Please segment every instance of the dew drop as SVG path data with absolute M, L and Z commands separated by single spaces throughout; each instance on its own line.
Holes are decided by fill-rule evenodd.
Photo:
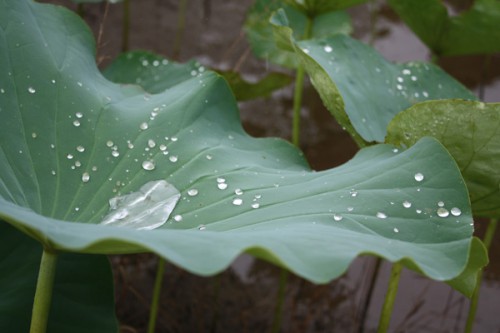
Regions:
M 442 207 L 437 209 L 437 215 L 440 217 L 445 217 L 449 216 L 449 211 L 445 208 Z
M 37 138 L 37 133 L 34 132 L 31 134 L 32 138 Z
M 28 90 L 29 93 L 33 94 L 37 91 L 32 87 L 29 87 Z
M 176 215 L 172 218 L 177 222 L 183 221 L 181 220 L 183 219 L 182 215 Z
M 198 225 L 198 230 L 201 231 L 202 231 L 206 230 L 206 226 L 204 225 L 200 225 L 199 227 Z
M 402 73 L 405 75 L 410 75 L 411 73 L 411 71 L 407 69 L 403 69 Z
M 376 217 L 382 219 L 383 219 L 387 218 L 387 215 L 385 213 L 381 212 L 377 212 Z
M 233 205 L 239 206 L 242 205 L 243 201 L 241 198 L 236 198 L 232 201 Z
M 239 196 L 243 194 L 243 191 L 242 190 L 238 188 L 238 189 L 235 190 L 234 193 Z
M 133 149 L 134 147 L 133 142 L 132 144 L 129 140 L 127 143 L 127 145 L 129 149 Z
M 440 207 L 444 207 L 444 202 L 442 201 L 440 201 L 436 204 Z
M 354 207 L 347 207 L 347 211 L 350 212 L 352 212 L 354 209 Z
M 398 228 L 394 228 L 393 230 L 395 233 L 399 233 L 399 229 Z
M 178 141 L 178 138 L 176 137 L 171 137 L 170 140 L 174 142 Z
M 82 175 L 82 180 L 85 184 L 86 183 L 90 180 L 90 176 L 88 172 L 84 172 Z
M 54 169 L 53 171 L 52 169 L 51 174 L 55 176 L 56 175 L 56 171 Z
M 144 123 L 141 123 L 139 127 L 141 130 L 145 130 L 148 129 L 149 126 L 148 125 L 146 122 L 142 122 Z
M 67 154 L 67 159 L 71 159 L 69 160 L 73 159 L 74 156 L 71 154 Z
M 189 196 L 196 196 L 198 194 L 198 190 L 193 188 L 194 189 L 189 189 L 187 192 Z
M 111 148 L 111 146 L 112 148 L 114 144 L 113 141 L 110 140 L 106 142 L 106 146 Z
M 148 140 L 148 145 L 150 148 L 154 148 L 156 145 L 155 141 L 151 139 Z
M 330 53 L 334 50 L 333 49 L 331 46 L 327 45 L 325 46 L 324 47 L 324 51 L 328 53 Z
M 73 124 L 75 127 L 79 127 L 80 125 L 80 121 L 79 120 L 75 120 L 74 119 Z
M 142 168 L 145 170 L 150 171 L 155 169 L 155 163 L 153 161 L 147 160 L 142 162 Z
M 85 150 L 85 148 L 84 147 L 80 145 L 81 146 L 77 146 L 76 149 L 78 152 L 84 152 Z
M 415 180 L 419 182 L 420 182 L 424 179 L 424 175 L 421 173 L 416 173 L 414 176 Z
M 120 155 L 118 151 L 117 150 L 113 150 L 111 153 L 112 156 L 114 157 L 118 157 Z
M 455 207 L 453 207 L 450 212 L 452 212 L 450 213 L 454 216 L 460 216 L 462 212 L 461 211 L 459 208 Z
M 251 204 L 251 207 L 254 209 L 256 209 L 260 207 L 260 204 L 256 202 L 255 202 Z
M 81 119 L 83 116 L 84 115 L 80 112 L 78 112 L 74 115 L 78 118 Z
M 339 214 L 333 214 L 333 219 L 336 221 L 341 221 L 343 218 L 343 216 Z
M 162 144 L 159 146 L 159 149 L 162 151 L 166 151 L 167 147 L 166 145 Z
M 210 155 L 206 155 L 206 159 L 208 160 L 212 160 L 213 157 Z
M 357 191 L 353 190 L 351 190 L 350 193 L 351 197 L 357 197 L 358 193 Z
M 224 190 L 227 189 L 228 185 L 225 183 L 218 183 L 217 186 L 220 190 Z
M 419 209 L 417 209 L 416 212 L 417 214 L 421 214 L 423 212 Z
M 225 183 L 226 181 L 224 178 L 220 177 L 217 178 L 217 183 Z
M 75 161 L 75 167 L 80 167 L 81 166 L 81 162 L 79 161 Z
M 174 163 L 178 161 L 178 157 L 176 156 L 171 156 L 170 155 L 169 160 Z
M 412 203 L 408 201 L 404 201 L 403 203 L 403 207 L 406 208 L 410 208 L 412 205 Z

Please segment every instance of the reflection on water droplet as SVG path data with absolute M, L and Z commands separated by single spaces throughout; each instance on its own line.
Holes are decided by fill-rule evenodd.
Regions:
M 382 219 L 383 219 L 387 218 L 387 215 L 385 213 L 381 212 L 377 212 L 376 217 Z
M 414 176 L 415 180 L 419 182 L 423 180 L 424 179 L 424 175 L 421 173 L 416 173 Z
M 217 183 L 224 183 L 226 180 L 224 178 L 220 177 L 217 178 Z
M 236 198 L 232 201 L 233 205 L 237 205 L 238 206 L 242 205 L 243 201 L 241 198 Z
M 408 208 L 410 208 L 412 205 L 412 203 L 408 201 L 404 201 L 403 203 L 403 207 Z
M 336 221 L 341 221 L 343 218 L 344 217 L 340 214 L 333 214 L 333 219 Z
M 189 189 L 187 192 L 189 196 L 196 196 L 198 194 L 198 190 L 193 188 L 194 189 Z
M 460 216 L 462 212 L 461 211 L 459 208 L 455 207 L 454 206 L 451 210 L 451 214 L 454 216 Z
M 449 211 L 446 209 L 442 207 L 438 209 L 437 210 L 437 215 L 440 217 L 445 217 L 449 216 Z
M 182 215 L 176 215 L 172 218 L 177 222 L 183 221 L 181 220 L 183 219 Z
M 90 180 L 90 176 L 88 172 L 84 172 L 82 175 L 82 181 L 85 183 L 89 181 Z
M 28 90 L 29 93 L 33 94 L 37 91 L 32 87 L 29 87 Z
M 163 180 L 149 182 L 142 186 L 139 191 L 116 197 L 109 200 L 110 210 L 101 223 L 105 225 L 129 227 L 139 230 L 149 230 L 154 229 L 162 225 L 166 222 L 181 196 L 179 191 L 171 184 Z
M 76 167 L 80 167 L 81 166 L 81 162 L 79 161 L 75 161 L 75 165 Z
M 149 126 L 148 125 L 146 122 L 142 122 L 144 123 L 141 123 L 139 127 L 140 127 L 141 130 L 145 130 L 148 129 Z
M 417 209 L 416 212 L 417 214 L 421 214 L 422 211 L 419 209 Z
M 178 138 L 176 137 L 171 137 L 170 140 L 174 142 L 178 141 Z
M 142 162 L 142 168 L 145 170 L 150 171 L 155 169 L 155 163 L 153 161 L 147 160 Z
M 358 193 L 357 191 L 353 190 L 351 190 L 350 193 L 351 197 L 357 197 Z

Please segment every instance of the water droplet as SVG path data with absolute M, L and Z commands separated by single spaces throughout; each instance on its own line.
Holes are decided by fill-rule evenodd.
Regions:
M 103 220 L 101 224 L 107 225 L 129 227 L 139 230 L 149 230 L 154 229 L 162 225 L 166 222 L 181 196 L 179 192 L 174 186 L 163 180 L 149 182 L 142 186 L 139 191 L 120 196 L 114 197 L 109 200 L 110 211 Z
M 55 176 L 56 175 L 56 171 L 54 169 L 53 171 L 52 169 L 51 174 Z
M 80 112 L 78 112 L 74 115 L 78 118 L 81 119 L 83 116 L 84 115 Z
M 181 220 L 183 219 L 182 215 L 176 215 L 172 218 L 177 222 L 183 221 Z
M 238 206 L 242 205 L 243 201 L 241 198 L 235 198 L 235 200 L 234 198 L 232 202 L 233 204 L 234 205 Z
M 98 168 L 97 167 L 97 166 L 94 166 L 90 169 L 95 172 L 95 170 L 96 172 Z
M 75 207 L 74 210 L 78 212 L 80 209 L 79 207 Z
M 118 157 L 120 155 L 118 151 L 117 150 L 113 150 L 111 153 L 112 156 L 114 157 Z
M 113 141 L 110 140 L 106 142 L 106 146 L 111 148 L 111 146 L 112 148 L 114 144 Z
M 148 129 L 149 125 L 148 127 L 148 123 L 144 122 L 142 123 L 141 123 L 139 127 L 140 127 L 141 130 L 145 130 Z
M 155 165 L 154 161 L 147 160 L 142 162 L 142 168 L 145 170 L 150 171 L 155 169 Z
M 166 151 L 167 147 L 166 145 L 162 144 L 159 146 L 159 149 L 162 151 Z
M 325 46 L 324 47 L 324 51 L 328 53 L 330 53 L 334 50 L 333 49 L 331 46 L 327 45 Z
M 242 190 L 238 188 L 238 189 L 235 190 L 234 193 L 239 196 L 240 195 L 244 194 L 243 193 L 243 191 Z
M 437 215 L 440 217 L 445 217 L 449 216 L 449 211 L 445 208 L 442 207 L 437 209 Z
M 90 176 L 88 172 L 84 172 L 82 175 L 82 181 L 85 183 L 89 181 L 90 180 Z
M 357 197 L 358 193 L 357 191 L 353 190 L 351 190 L 350 193 L 351 197 Z
M 227 189 L 228 185 L 225 183 L 218 183 L 217 186 L 220 190 L 224 190 Z
M 194 189 L 189 189 L 187 192 L 189 196 L 196 196 L 198 194 L 198 190 L 193 188 Z
M 81 87 L 84 85 L 80 82 L 77 82 L 77 85 Z
M 75 161 L 75 166 L 77 167 L 81 167 L 81 162 L 79 161 Z
M 402 77 L 397 77 L 397 81 L 401 83 L 405 81 L 404 80 Z
M 423 213 L 422 212 L 420 209 L 416 209 L 416 213 L 419 214 Z
M 347 207 L 347 211 L 350 212 L 352 212 L 354 209 L 354 207 Z
M 227 181 L 223 178 L 221 177 L 220 177 L 217 178 L 217 183 L 223 183 Z
M 333 214 L 333 219 L 336 221 L 341 221 L 343 218 L 343 216 L 339 214 Z
M 79 127 L 80 125 L 80 121 L 79 120 L 75 120 L 74 119 L 73 124 L 75 127 Z
M 415 76 L 411 76 L 411 80 L 413 81 L 417 81 L 417 77 Z
M 387 215 L 385 213 L 381 212 L 377 212 L 376 215 L 377 218 L 383 219 L 387 218 Z
M 198 230 L 201 231 L 202 231 L 206 230 L 206 226 L 204 225 L 200 225 L 199 227 L 198 225 Z
M 406 208 L 410 208 L 412 205 L 412 203 L 408 201 L 404 201 L 403 203 L 403 207 Z
M 206 155 L 206 159 L 208 160 L 212 160 L 213 157 L 210 155 Z
M 403 69 L 402 72 L 404 75 L 410 75 L 411 73 L 411 71 L 407 69 Z
M 308 50 L 310 49 L 304 48 L 302 49 L 304 53 L 309 54 L 310 51 Z
M 178 161 L 178 157 L 176 156 L 171 156 L 170 155 L 169 160 L 174 163 Z
M 174 142 L 178 141 L 178 138 L 176 137 L 172 137 L 169 139 L 173 142 Z
M 399 229 L 398 228 L 394 228 L 393 230 L 395 233 L 399 233 Z
M 452 212 L 450 213 L 454 216 L 460 216 L 462 212 L 461 211 L 459 208 L 455 207 L 453 207 L 450 212 Z
M 33 137 L 31 138 L 37 138 L 37 133 L 33 132 L 31 136 Z
M 403 86 L 399 84 L 397 84 L 396 87 L 398 90 L 402 90 L 403 88 Z
M 415 180 L 419 182 L 420 182 L 424 179 L 424 175 L 421 173 L 416 173 L 414 176 Z
M 391 151 L 394 153 L 398 153 L 399 151 L 399 149 L 395 148 Z
M 29 93 L 33 94 L 37 91 L 32 87 L 29 87 L 28 90 Z
M 156 145 L 155 141 L 151 139 L 148 140 L 148 145 L 150 148 L 154 148 Z
M 428 92 L 424 91 L 423 90 L 422 95 L 427 98 L 429 97 L 429 96 Z
M 442 201 L 440 201 L 436 204 L 440 207 L 444 207 L 444 202 Z
M 85 150 L 85 148 L 84 147 L 80 145 L 81 146 L 77 146 L 76 149 L 78 152 L 84 152 Z
M 255 202 L 251 204 L 251 207 L 254 209 L 256 209 L 260 207 L 260 204 L 256 202 Z
M 154 68 L 155 67 L 159 66 L 160 62 L 158 60 L 154 60 L 152 64 L 153 64 Z
M 67 154 L 67 159 L 73 159 L 74 156 L 71 154 Z
M 132 143 L 129 141 L 127 141 L 127 145 L 129 149 L 133 149 L 134 147 L 133 143 Z

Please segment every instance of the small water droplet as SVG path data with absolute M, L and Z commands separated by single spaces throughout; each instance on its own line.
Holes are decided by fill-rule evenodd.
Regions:
M 206 159 L 208 160 L 212 160 L 213 157 L 210 155 L 206 155 Z
M 142 162 L 142 168 L 145 170 L 150 171 L 155 169 L 155 163 L 153 161 L 147 160 Z
M 83 116 L 84 115 L 80 112 L 78 112 L 74 115 L 78 118 L 81 119 Z
M 387 215 L 385 213 L 381 212 L 377 212 L 376 215 L 377 218 L 383 219 L 387 218 Z
M 422 212 L 420 209 L 416 209 L 416 213 L 419 214 L 423 213 Z
M 437 209 L 437 215 L 440 217 L 445 217 L 449 216 L 449 211 L 445 208 L 442 207 Z
M 444 207 L 444 202 L 442 201 L 440 201 L 436 204 L 440 207 Z
M 82 175 L 82 181 L 85 183 L 89 181 L 90 180 L 90 176 L 88 172 L 84 172 Z
M 450 212 L 452 212 L 450 213 L 454 216 L 460 216 L 462 212 L 461 211 L 458 207 L 453 207 Z
M 397 81 L 401 83 L 405 81 L 404 80 L 402 77 L 397 77 Z
M 75 161 L 75 167 L 81 167 L 81 162 L 79 161 Z
M 191 190 L 190 188 L 187 192 L 189 196 L 196 196 L 198 194 L 198 190 L 193 188 Z
M 393 230 L 395 233 L 399 233 L 399 229 L 398 228 L 394 228 Z
M 85 148 L 84 147 L 80 145 L 81 146 L 77 146 L 76 149 L 78 152 L 84 152 L 85 150 Z
M 351 190 L 350 193 L 351 197 L 357 197 L 358 193 L 357 191 L 353 190 Z
M 54 169 L 53 171 L 52 169 L 51 174 L 55 176 L 56 175 L 56 171 Z
M 220 190 L 224 190 L 227 189 L 228 185 L 225 183 L 218 183 L 217 186 Z
M 90 169 L 95 172 L 95 170 L 96 172 L 98 168 L 97 167 L 97 166 L 94 166 Z
M 420 182 L 424 179 L 424 175 L 421 173 L 416 173 L 414 176 L 415 180 L 419 182 Z
M 340 214 L 333 214 L 333 219 L 336 221 L 341 221 L 343 218 L 344 217 Z
M 169 160 L 174 163 L 178 161 L 178 157 L 176 156 L 171 156 L 170 155 Z
M 411 73 L 412 72 L 408 69 L 403 69 L 402 72 L 404 75 L 410 75 Z
M 149 125 L 148 127 L 148 123 L 144 122 L 142 123 L 141 123 L 139 127 L 141 130 L 145 130 L 148 129 Z
M 78 212 L 80 209 L 79 207 L 75 207 L 74 210 Z
M 150 148 L 154 148 L 156 145 L 155 141 L 151 139 L 148 140 L 148 145 Z
M 127 145 L 129 149 L 133 149 L 134 147 L 133 143 L 132 143 L 129 141 L 127 141 Z
M 112 156 L 114 157 L 118 157 L 120 155 L 118 151 L 117 150 L 113 150 L 111 153 Z
M 106 142 L 106 146 L 111 148 L 111 146 L 112 148 L 114 144 L 113 141 L 109 140 Z
M 75 120 L 74 119 L 73 124 L 75 127 L 79 127 L 80 125 L 80 121 L 79 120 Z
M 347 211 L 350 212 L 352 212 L 354 209 L 354 207 L 347 207 Z
M 223 183 L 227 181 L 223 178 L 221 177 L 220 177 L 217 178 L 217 183 Z
M 174 142 L 178 141 L 178 138 L 176 137 L 171 137 L 170 140 Z
M 33 137 L 31 138 L 37 138 L 37 133 L 33 132 L 31 136 Z
M 255 202 L 251 204 L 251 207 L 254 209 L 256 209 L 260 207 L 260 204 L 256 202 Z
M 201 231 L 202 231 L 206 230 L 206 226 L 204 225 L 200 225 L 199 227 L 198 225 L 198 230 Z
M 429 97 L 429 96 L 428 92 L 424 91 L 423 90 L 422 95 L 427 98 Z
M 176 215 L 172 218 L 177 222 L 183 221 L 181 220 L 183 219 L 182 215 Z
M 334 50 L 333 49 L 331 46 L 327 45 L 325 46 L 324 47 L 324 51 L 328 53 L 330 53 Z
M 159 149 L 162 151 L 166 151 L 167 147 L 166 145 L 162 144 L 159 146 Z
M 406 208 L 410 208 L 412 205 L 412 203 L 408 201 L 404 201 L 403 203 L 403 207 Z
M 32 87 L 29 87 L 28 90 L 29 93 L 33 94 L 37 91 Z
M 235 200 L 234 198 L 232 202 L 233 204 L 234 205 L 238 206 L 242 205 L 243 201 L 241 198 L 235 198 Z
M 243 193 L 243 191 L 242 190 L 238 188 L 238 189 L 235 190 L 234 193 L 239 196 L 240 195 L 244 194 Z

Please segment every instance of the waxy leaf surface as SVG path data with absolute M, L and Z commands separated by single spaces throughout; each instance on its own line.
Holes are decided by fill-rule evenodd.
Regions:
M 161 93 L 149 95 L 140 87 L 115 84 L 104 78 L 95 66 L 93 37 L 77 16 L 63 9 L 26 1 L 0 3 L 0 80 L 1 84 L 0 115 L 0 217 L 53 250 L 106 254 L 151 251 L 196 274 L 209 275 L 222 271 L 243 251 L 284 267 L 313 282 L 326 282 L 342 274 L 355 257 L 361 254 L 372 254 L 394 261 L 401 261 L 408 267 L 437 280 L 448 280 L 460 275 L 468 261 L 473 229 L 467 191 L 455 162 L 436 140 L 427 137 L 406 151 L 398 151 L 389 145 L 379 145 L 362 150 L 349 162 L 338 168 L 320 172 L 311 171 L 300 152 L 281 139 L 252 139 L 242 129 L 235 100 L 225 81 L 214 73 L 204 72 Z M 158 182 L 167 182 L 182 194 L 165 223 L 153 230 L 137 230 L 132 226 L 122 227 L 99 224 L 118 200 L 117 196 L 129 195 Z M 138 195 L 137 200 L 150 202 L 152 206 L 162 199 L 152 192 L 150 196 Z M 120 210 L 124 217 L 131 212 Z M 456 213 L 440 214 L 444 210 Z
M 409 147 L 417 142 L 421 137 L 432 136 L 438 139 L 447 149 L 457 162 L 466 182 L 470 195 L 474 215 L 488 217 L 500 217 L 500 103 L 485 104 L 487 103 L 456 100 L 422 102 L 397 115 L 390 123 L 388 129 L 387 142 Z

